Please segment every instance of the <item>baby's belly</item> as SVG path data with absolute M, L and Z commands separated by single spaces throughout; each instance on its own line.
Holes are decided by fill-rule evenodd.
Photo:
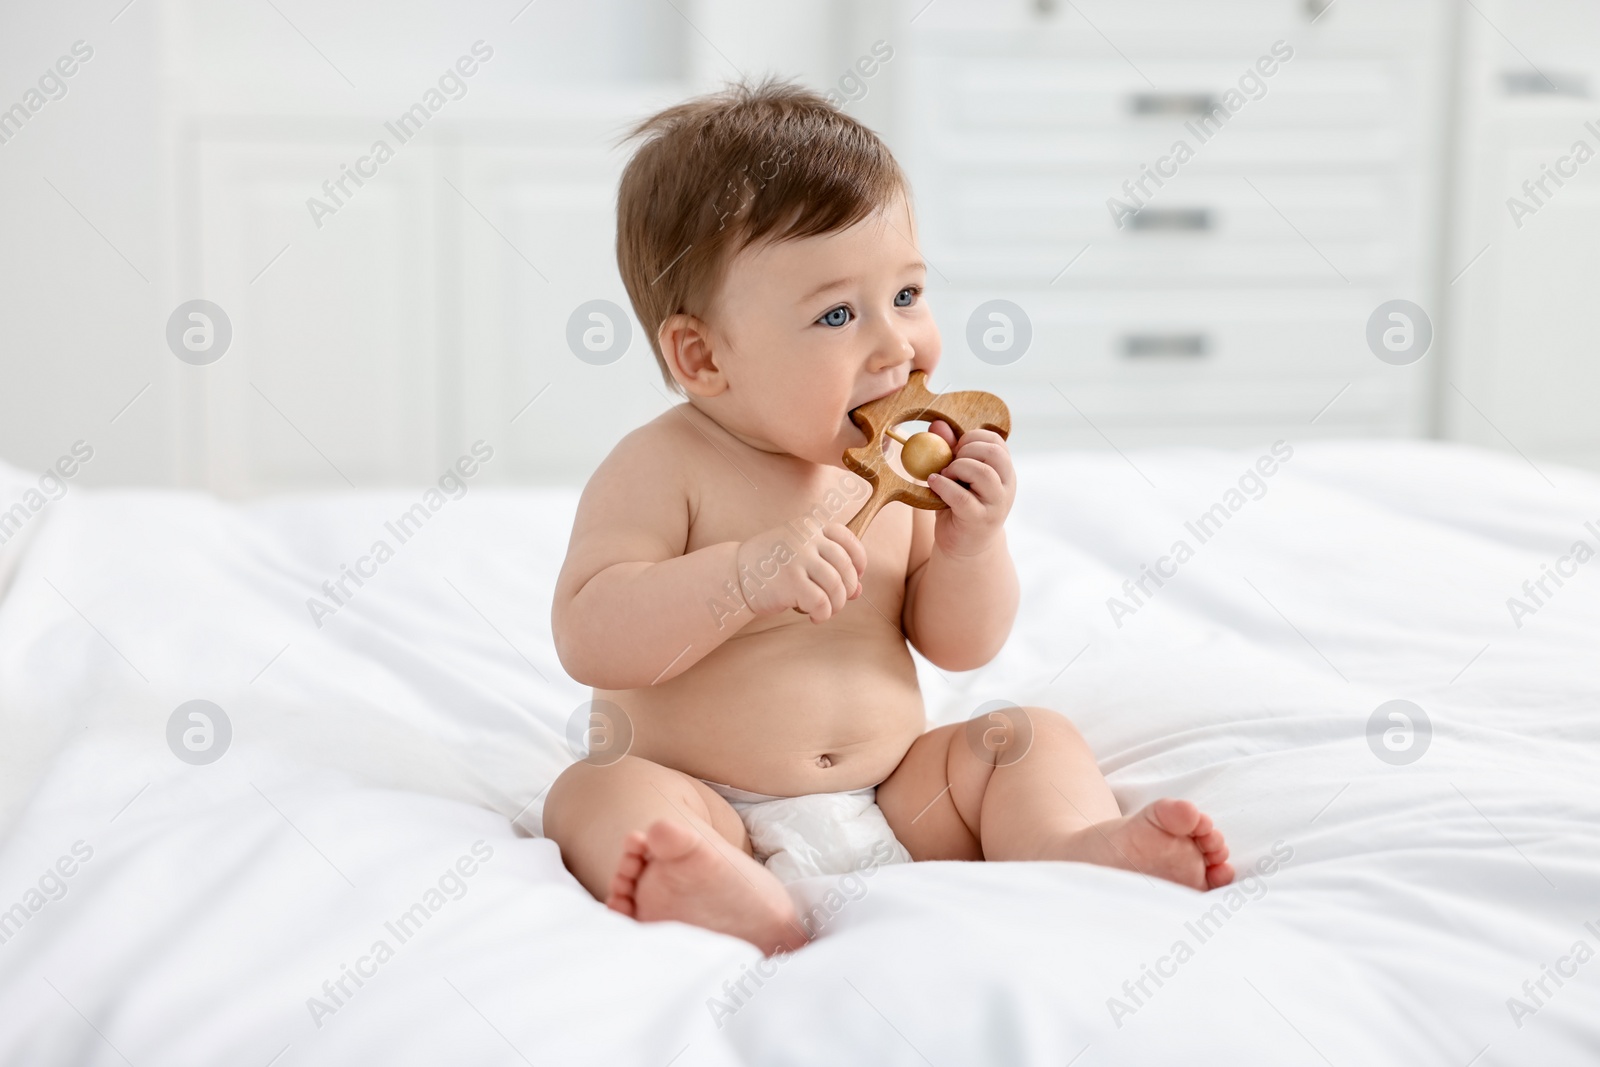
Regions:
M 925 728 L 925 714 L 912 658 L 898 629 L 848 608 L 845 614 L 817 626 L 797 614 L 768 629 L 743 631 L 676 679 L 647 689 L 595 692 L 622 707 L 633 722 L 632 754 L 710 781 L 776 796 L 849 790 L 882 782 Z

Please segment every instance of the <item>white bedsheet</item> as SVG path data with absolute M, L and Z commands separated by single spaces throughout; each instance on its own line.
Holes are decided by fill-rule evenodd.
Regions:
M 1304 444 L 1204 544 L 1184 526 L 1226 495 L 1259 454 L 1172 451 L 1027 459 L 1011 535 L 1026 589 L 1015 636 L 994 664 L 965 676 L 922 670 L 932 718 L 961 719 L 992 698 L 1050 705 L 1075 718 L 1126 808 L 1164 794 L 1191 796 L 1227 831 L 1241 873 L 1273 856 L 1273 872 L 1207 897 L 1131 874 L 1069 864 L 922 864 L 879 870 L 867 882 L 806 882 L 823 934 L 756 987 L 753 948 L 678 924 L 638 925 L 605 911 L 566 874 L 552 843 L 514 832 L 511 822 L 564 764 L 566 719 L 587 695 L 562 674 L 549 643 L 548 605 L 576 494 L 475 490 L 445 506 L 318 629 L 305 600 L 365 553 L 420 493 L 291 498 L 234 508 L 195 494 L 74 491 L 46 509 L 0 607 L 0 910 L 22 905 L 0 944 L 0 1062 L 8 1064 L 717 1063 L 975 1063 L 1574 1064 L 1600 1061 L 1600 755 L 1600 560 L 1583 564 L 1517 625 L 1506 602 L 1583 540 L 1600 549 L 1600 484 L 1595 478 L 1465 449 L 1419 444 Z M 218 762 L 191 767 L 167 749 L 167 718 L 192 698 L 225 708 L 234 740 Z M 1368 717 L 1392 699 L 1415 701 L 1432 720 L 1432 744 L 1416 763 L 1386 764 L 1367 744 Z M 1166 584 L 1115 622 L 1106 601 L 1183 538 L 1195 552 Z M 389 927 L 419 903 L 404 943 Z

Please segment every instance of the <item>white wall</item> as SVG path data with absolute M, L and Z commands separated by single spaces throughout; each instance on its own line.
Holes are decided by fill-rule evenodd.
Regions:
M 47 103 L 0 146 L 0 367 L 0 456 L 21 465 L 44 467 L 81 438 L 96 446 L 96 458 L 83 476 L 101 483 L 168 479 L 170 456 L 162 429 L 177 418 L 179 368 L 158 342 L 169 239 L 170 198 L 162 180 L 156 20 L 130 12 L 111 23 L 115 8 L 89 15 L 78 5 L 8 5 L 0 9 L 0 108 L 12 108 L 80 39 L 94 54 L 65 82 L 66 95 Z M 111 418 L 148 383 L 151 389 L 113 425 Z

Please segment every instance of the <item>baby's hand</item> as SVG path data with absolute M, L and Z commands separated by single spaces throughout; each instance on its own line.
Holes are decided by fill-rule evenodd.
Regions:
M 801 543 L 797 541 L 796 530 L 812 529 L 800 521 L 767 531 L 740 544 L 736 557 L 738 578 L 744 598 L 757 617 L 770 616 L 791 608 L 809 617 L 813 623 L 824 622 L 842 609 L 846 602 L 859 596 L 868 555 L 858 538 L 841 524 L 830 523 Z
M 1000 535 L 1015 496 L 1016 484 L 1014 469 L 1007 444 L 999 434 L 985 429 L 970 430 L 957 441 L 951 427 L 943 421 L 934 421 L 928 429 L 953 446 L 955 458 L 944 470 L 931 476 L 927 486 L 949 506 L 938 513 L 935 522 L 935 544 L 950 555 L 975 555 L 989 548 Z

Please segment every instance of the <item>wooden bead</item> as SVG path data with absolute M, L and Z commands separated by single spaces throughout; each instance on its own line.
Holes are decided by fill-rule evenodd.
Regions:
M 900 460 L 906 472 L 914 478 L 924 481 L 932 474 L 940 471 L 953 460 L 952 448 L 942 437 L 930 432 L 920 432 L 908 437 L 902 449 Z

